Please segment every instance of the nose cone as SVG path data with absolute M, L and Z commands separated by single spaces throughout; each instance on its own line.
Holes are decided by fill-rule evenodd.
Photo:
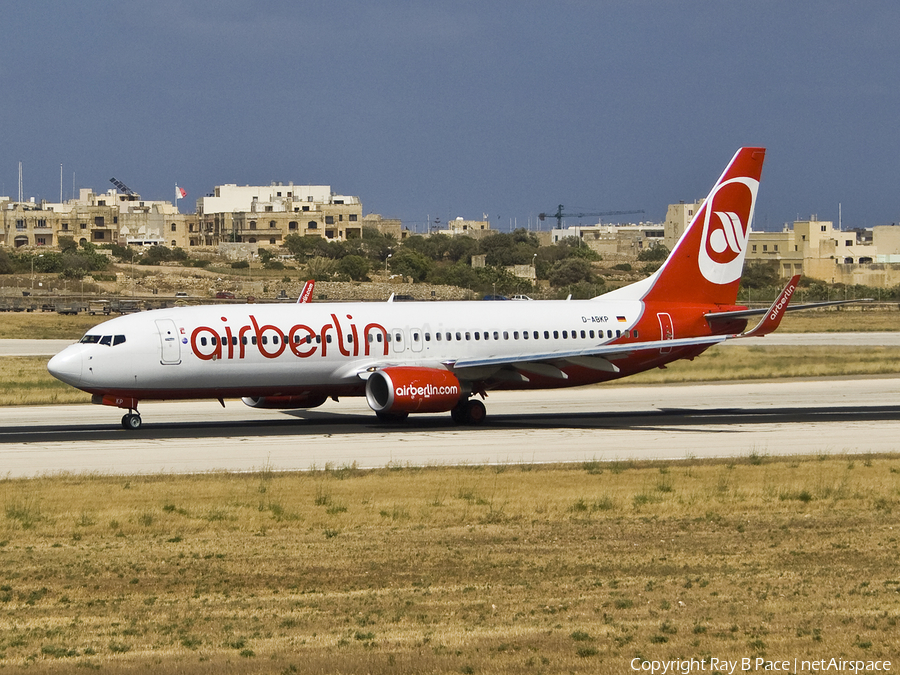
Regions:
M 64 382 L 71 385 L 76 386 L 81 382 L 82 376 L 83 359 L 81 351 L 77 345 L 66 349 L 53 357 L 48 363 L 48 370 L 51 375 Z

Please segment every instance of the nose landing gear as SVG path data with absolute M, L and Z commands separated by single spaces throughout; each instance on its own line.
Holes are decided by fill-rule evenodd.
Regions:
M 140 414 L 135 411 L 130 411 L 122 417 L 121 423 L 123 428 L 130 430 L 136 430 L 140 428 L 142 424 L 142 420 Z

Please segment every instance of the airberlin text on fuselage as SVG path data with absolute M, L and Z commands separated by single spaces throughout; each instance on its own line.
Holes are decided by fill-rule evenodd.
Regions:
M 350 314 L 346 315 L 349 331 L 347 335 L 336 314 L 330 314 L 332 321 L 316 328 L 303 324 L 295 324 L 286 331 L 271 324 L 260 325 L 254 315 L 249 316 L 250 324 L 236 329 L 229 325 L 226 317 L 220 317 L 224 325 L 218 327 L 200 326 L 191 331 L 190 346 L 194 354 L 202 360 L 245 359 L 248 349 L 256 349 L 264 358 L 276 359 L 287 351 L 300 358 L 307 358 L 317 353 L 324 357 L 328 355 L 328 347 L 334 345 L 342 356 L 360 356 L 360 338 L 364 344 L 364 356 L 370 355 L 371 341 L 378 334 L 382 335 L 379 341 L 384 355 L 388 355 L 388 332 L 381 324 L 368 323 L 360 333 Z M 332 333 L 336 338 L 335 343 L 329 343 Z M 248 332 L 253 339 L 247 339 Z

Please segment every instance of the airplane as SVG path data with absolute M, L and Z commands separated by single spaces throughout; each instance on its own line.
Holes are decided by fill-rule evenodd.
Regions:
M 362 395 L 381 422 L 399 422 L 412 413 L 448 412 L 456 423 L 475 425 L 486 419 L 484 400 L 489 391 L 504 389 L 550 389 L 600 383 L 698 356 L 711 346 L 730 339 L 764 335 L 777 328 L 800 279 L 794 276 L 767 311 L 735 305 L 766 149 L 749 146 L 738 150 L 662 266 L 648 278 L 588 300 L 513 302 L 403 302 L 309 303 L 311 285 L 294 304 L 216 305 L 162 309 L 118 317 L 91 328 L 79 342 L 63 350 L 47 363 L 51 375 L 92 395 L 92 402 L 127 410 L 120 423 L 127 429 L 138 430 L 143 423 L 137 405 L 144 400 L 211 399 L 239 398 L 250 407 L 283 409 L 314 408 L 329 399 Z M 749 318 L 763 316 L 753 330 L 745 331 Z

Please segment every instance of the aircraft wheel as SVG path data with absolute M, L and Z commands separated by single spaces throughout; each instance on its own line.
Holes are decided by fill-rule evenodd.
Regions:
M 465 406 L 465 423 L 472 425 L 480 425 L 484 420 L 486 416 L 486 409 L 483 403 L 476 399 L 470 399 Z
M 127 413 L 129 414 L 124 415 L 121 421 L 123 428 L 131 430 L 136 430 L 140 428 L 142 424 L 142 420 L 139 414 Z
M 453 421 L 458 424 L 463 424 L 466 420 L 466 414 L 467 402 L 461 402 L 451 409 L 450 414 Z

